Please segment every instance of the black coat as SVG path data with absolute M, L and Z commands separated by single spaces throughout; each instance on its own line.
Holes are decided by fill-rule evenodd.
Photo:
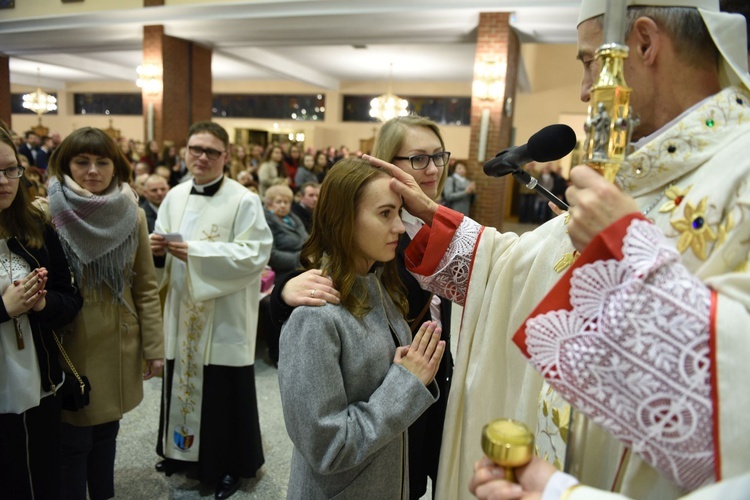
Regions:
M 42 389 L 46 391 L 52 390 L 52 385 L 57 386 L 63 380 L 62 369 L 58 361 L 58 348 L 52 336 L 53 330 L 57 330 L 71 323 L 83 305 L 83 299 L 73 281 L 72 274 L 60 242 L 53 227 L 45 223 L 44 230 L 44 246 L 39 249 L 32 248 L 15 237 L 9 238 L 8 245 L 11 251 L 25 260 L 32 270 L 44 266 L 48 272 L 48 280 L 45 288 L 47 291 L 45 308 L 40 312 L 28 311 L 28 315 L 41 372 Z M 0 323 L 11 320 L 4 303 L 0 299 Z

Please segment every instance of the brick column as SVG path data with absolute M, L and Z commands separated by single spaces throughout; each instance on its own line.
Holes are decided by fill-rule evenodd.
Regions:
M 0 118 L 8 127 L 12 127 L 11 118 L 11 98 L 10 81 L 9 60 L 9 56 L 0 55 Z
M 189 41 L 165 35 L 163 26 L 144 26 L 143 57 L 143 65 L 152 64 L 162 69 L 162 88 L 160 92 L 151 94 L 143 90 L 144 128 L 144 136 L 148 141 L 148 135 L 150 115 L 153 115 L 153 138 L 160 143 L 166 140 L 173 140 L 178 147 L 184 145 L 188 128 L 194 121 L 211 120 L 212 94 L 211 63 L 211 50 L 197 45 Z
M 486 176 L 482 170 L 482 162 L 478 161 L 478 150 L 481 138 L 481 125 L 483 110 L 489 110 L 486 144 L 485 161 L 495 156 L 496 153 L 510 146 L 512 127 L 512 115 L 506 116 L 503 106 L 508 98 L 515 100 L 516 85 L 520 46 L 518 38 L 509 25 L 510 13 L 481 13 L 478 29 L 475 62 L 475 81 L 477 77 L 477 65 L 490 61 L 498 63 L 501 69 L 499 78 L 504 87 L 503 98 L 496 101 L 486 100 L 472 94 L 471 132 L 469 166 L 470 175 L 477 183 L 477 200 L 473 207 L 472 214 L 473 218 L 484 225 L 501 229 L 505 211 L 506 183 L 515 181 L 509 176 L 499 179 Z

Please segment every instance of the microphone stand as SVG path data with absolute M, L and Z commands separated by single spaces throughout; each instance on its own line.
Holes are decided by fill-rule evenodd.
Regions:
M 570 207 L 565 203 L 548 190 L 539 184 L 537 179 L 533 177 L 527 172 L 520 168 L 516 168 L 512 172 L 513 177 L 528 188 L 534 190 L 556 205 L 560 209 L 567 211 Z

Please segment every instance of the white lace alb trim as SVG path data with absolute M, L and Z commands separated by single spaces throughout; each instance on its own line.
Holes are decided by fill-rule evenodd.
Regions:
M 528 350 L 533 364 L 570 403 L 631 448 L 640 456 L 682 487 L 693 489 L 713 479 L 713 433 L 709 352 L 710 290 L 680 263 L 680 255 L 669 243 L 659 229 L 645 221 L 635 220 L 629 227 L 623 242 L 624 260 L 598 261 L 575 270 L 571 279 L 570 295 L 572 311 L 553 311 L 529 320 L 526 329 Z
M 438 265 L 433 275 L 429 276 L 414 275 L 421 287 L 460 305 L 464 305 L 468 288 L 472 256 L 483 226 L 465 216 L 454 234 L 447 250 Z

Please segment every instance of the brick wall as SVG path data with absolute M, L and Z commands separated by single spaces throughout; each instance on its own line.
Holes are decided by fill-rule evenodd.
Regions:
M 211 69 L 211 50 L 185 40 L 165 35 L 163 26 L 145 26 L 144 30 L 143 53 L 143 64 L 154 64 L 162 67 L 163 90 L 157 95 L 149 95 L 143 92 L 144 116 L 144 136 L 148 138 L 148 105 L 152 102 L 154 113 L 154 139 L 160 143 L 166 140 L 174 141 L 178 147 L 185 145 L 187 131 L 192 122 L 211 119 L 212 98 Z
M 11 118 L 11 104 L 10 99 L 11 95 L 10 84 L 9 57 L 0 55 L 0 96 L 4 96 L 0 100 L 0 118 L 8 127 L 12 127 Z
M 477 47 L 475 57 L 475 65 L 487 61 L 498 61 L 505 69 L 504 81 L 505 87 L 503 98 L 497 101 L 482 100 L 476 95 L 472 95 L 471 138 L 469 164 L 469 176 L 477 182 L 477 199 L 472 208 L 472 217 L 483 225 L 495 227 L 501 229 L 505 210 L 506 182 L 516 182 L 510 177 L 499 179 L 486 176 L 482 170 L 482 163 L 478 161 L 478 148 L 480 141 L 480 129 L 483 110 L 488 108 L 490 115 L 486 146 L 485 162 L 510 145 L 513 118 L 504 114 L 503 108 L 507 98 L 515 99 L 517 74 L 520 46 L 518 38 L 509 25 L 510 13 L 481 13 L 477 35 Z

